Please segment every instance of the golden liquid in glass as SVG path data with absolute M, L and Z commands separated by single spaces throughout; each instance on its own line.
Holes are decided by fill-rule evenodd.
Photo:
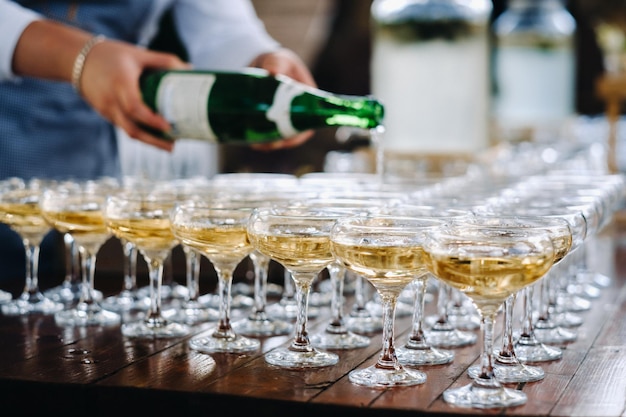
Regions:
M 386 291 L 401 292 L 403 288 L 417 277 L 424 275 L 427 271 L 424 262 L 424 252 L 422 246 L 369 246 L 346 244 L 332 242 L 332 251 L 344 266 L 362 275 L 378 289 Z
M 197 227 L 174 224 L 172 227 L 175 235 L 183 244 L 193 248 L 201 252 L 213 262 L 226 263 L 239 262 L 253 250 L 253 248 L 248 237 L 245 225 L 235 225 L 231 226 L 219 225 L 212 225 L 209 227 Z
M 50 229 L 50 226 L 43 217 L 38 203 L 10 203 L 2 202 L 0 205 L 0 222 L 5 223 L 15 231 L 23 238 L 26 238 L 34 243 L 38 243 Z
M 80 245 L 102 245 L 108 238 L 110 233 L 105 223 L 103 215 L 100 210 L 94 210 L 92 211 L 43 211 L 43 216 L 54 228 L 63 233 L 70 233 Z
M 486 256 L 461 256 L 437 253 L 425 255 L 427 264 L 435 276 L 444 282 L 458 289 L 470 297 L 479 308 L 484 309 L 490 306 L 496 308 L 510 295 L 533 283 L 546 274 L 553 264 L 553 252 L 546 254 L 525 254 L 521 256 L 492 257 Z
M 129 219 L 109 219 L 107 223 L 113 234 L 119 238 L 128 240 L 136 245 L 138 249 L 145 251 L 167 251 L 174 247 L 177 243 L 176 239 L 171 230 L 169 218 L 151 218 L 147 219 L 137 218 Z
M 333 256 L 330 250 L 330 240 L 328 235 L 316 235 L 299 234 L 295 235 L 252 235 L 250 236 L 256 249 L 260 252 L 268 256 L 281 264 L 290 271 L 303 272 L 319 272 L 334 260 Z

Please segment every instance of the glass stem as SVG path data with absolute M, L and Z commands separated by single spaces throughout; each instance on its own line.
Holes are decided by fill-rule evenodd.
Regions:
M 165 320 L 162 316 L 161 310 L 162 306 L 161 291 L 163 276 L 164 265 L 163 262 L 155 259 L 147 258 L 146 259 L 149 271 L 150 284 L 150 309 L 146 319 L 147 324 L 152 327 L 159 327 L 165 325 Z
M 200 261 L 200 257 L 198 253 L 194 250 L 184 247 L 184 251 L 186 264 L 186 283 L 189 294 L 188 301 L 195 302 L 199 299 L 199 283 Z
M 481 355 L 481 372 L 477 379 L 484 380 L 489 380 L 496 381 L 493 369 L 493 360 L 492 356 L 493 348 L 493 338 L 494 318 L 495 312 L 490 314 L 483 314 L 481 317 L 481 329 L 483 336 L 483 349 Z
M 38 280 L 38 270 L 39 254 L 40 250 L 39 245 L 33 245 L 29 243 L 25 239 L 24 243 L 26 256 L 26 278 L 24 290 L 24 294 L 26 294 L 30 297 L 39 293 Z
M 95 271 L 96 255 L 91 253 L 80 246 L 79 251 L 81 256 L 83 267 L 82 265 L 83 273 L 83 286 L 81 294 L 80 302 L 90 306 L 94 304 L 93 292 L 95 288 Z
M 137 286 L 136 277 L 137 255 L 137 250 L 135 245 L 131 242 L 125 241 L 122 245 L 124 256 L 125 261 L 124 266 L 124 284 L 123 290 L 126 291 L 131 292 L 135 290 Z
M 540 284 L 540 295 L 539 312 L 539 316 L 535 325 L 538 328 L 553 328 L 554 326 L 550 321 L 550 282 L 552 279 L 552 275 L 549 271 L 548 274 L 541 279 Z
M 332 297 L 331 300 L 331 317 L 330 322 L 326 329 L 328 331 L 334 334 L 346 333 L 347 331 L 344 325 L 343 316 L 343 293 L 345 273 L 345 269 L 337 262 L 332 262 L 327 268 L 329 272 L 329 277 L 331 284 Z
M 399 369 L 401 366 L 398 361 L 396 356 L 394 344 L 395 311 L 397 302 L 397 295 L 394 293 L 381 293 L 381 298 L 383 310 L 383 346 L 377 362 L 376 367 L 386 369 Z
M 452 329 L 448 319 L 448 302 L 450 298 L 451 288 L 447 285 L 440 282 L 439 284 L 437 306 L 437 319 L 431 328 L 434 330 L 441 330 Z
M 74 244 L 74 240 L 70 233 L 64 233 L 63 237 L 65 252 L 65 268 L 66 272 L 63 285 L 67 286 L 71 285 L 74 281 L 74 279 L 77 275 L 76 263 L 78 255 L 76 245 Z
M 291 304 L 291 302 L 294 298 L 295 295 L 294 286 L 291 273 L 285 269 L 284 274 L 284 287 L 283 292 L 280 303 L 286 305 Z
M 408 342 L 411 347 L 427 347 L 423 329 L 424 319 L 424 311 L 425 297 L 427 277 L 419 277 L 412 283 L 415 287 L 415 299 L 413 316 L 412 321 L 412 330 Z
M 317 276 L 317 273 L 306 273 L 292 272 L 291 275 L 295 283 L 297 307 L 297 313 L 295 331 L 295 337 L 290 346 L 290 349 L 301 352 L 309 352 L 314 350 L 310 342 L 307 331 L 308 311 L 308 302 L 312 283 Z
M 516 298 L 516 294 L 513 294 L 506 299 L 504 303 L 504 318 L 502 342 L 502 346 L 496 360 L 499 362 L 507 364 L 513 364 L 518 362 L 515 355 L 513 337 L 513 310 Z
M 358 317 L 369 316 L 366 306 L 367 301 L 366 290 L 366 281 L 364 277 L 359 274 L 356 274 L 355 279 L 355 302 L 352 309 L 352 315 Z
M 253 251 L 250 255 L 253 264 L 254 272 L 254 305 L 251 313 L 250 318 L 256 320 L 266 320 L 267 316 L 265 311 L 267 303 L 267 288 L 268 270 L 270 258 L 262 254 L 257 251 Z
M 213 334 L 213 337 L 228 338 L 235 338 L 235 333 L 231 325 L 231 321 L 230 317 L 231 313 L 231 293 L 233 273 L 235 266 L 225 265 L 214 265 L 218 277 L 219 307 L 219 314 L 220 318 L 216 329 Z

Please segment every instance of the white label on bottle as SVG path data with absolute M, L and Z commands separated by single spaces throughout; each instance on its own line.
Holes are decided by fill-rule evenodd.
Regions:
M 276 90 L 272 106 L 266 112 L 267 119 L 275 123 L 281 136 L 285 138 L 295 135 L 299 132 L 293 125 L 291 119 L 291 103 L 294 97 L 301 95 L 303 92 L 303 88 L 297 83 L 279 79 L 281 82 Z
M 172 73 L 166 75 L 162 78 L 157 91 L 156 106 L 158 111 L 172 126 L 172 135 L 177 138 L 188 138 L 201 139 L 212 142 L 217 142 L 217 137 L 210 125 L 208 117 L 208 108 L 209 96 L 216 77 L 210 74 L 183 74 Z

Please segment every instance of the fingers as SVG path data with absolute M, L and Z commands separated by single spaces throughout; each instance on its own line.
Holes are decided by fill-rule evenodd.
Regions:
M 259 151 L 272 151 L 282 149 L 288 149 L 297 147 L 301 145 L 307 141 L 313 136 L 314 132 L 312 131 L 307 131 L 289 138 L 273 142 L 251 145 L 252 148 Z

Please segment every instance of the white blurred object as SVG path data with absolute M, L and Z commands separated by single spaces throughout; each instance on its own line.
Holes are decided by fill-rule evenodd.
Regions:
M 122 176 L 127 177 L 140 177 L 153 180 L 165 180 L 200 177 L 212 178 L 218 172 L 219 164 L 217 145 L 201 141 L 186 139 L 180 139 L 176 141 L 173 152 L 168 152 L 131 138 L 122 130 L 118 128 L 117 133 Z

